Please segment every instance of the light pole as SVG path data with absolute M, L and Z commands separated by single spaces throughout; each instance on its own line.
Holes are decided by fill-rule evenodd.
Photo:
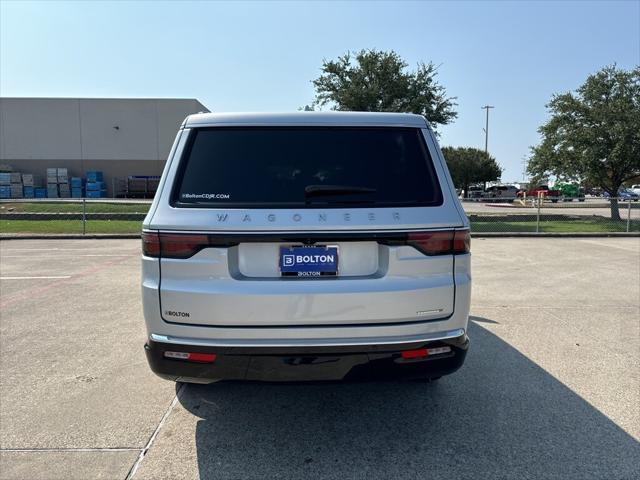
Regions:
M 488 135 L 489 115 L 489 109 L 495 108 L 494 106 L 486 105 L 480 108 L 487 110 L 486 111 L 486 116 L 485 137 L 485 153 L 488 153 Z

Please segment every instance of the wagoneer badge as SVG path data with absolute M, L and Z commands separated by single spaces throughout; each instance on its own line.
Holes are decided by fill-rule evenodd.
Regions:
M 216 218 L 219 223 L 226 222 L 229 218 L 229 213 L 216 213 Z M 339 218 L 345 222 L 351 222 L 353 218 L 353 213 L 343 213 Z M 298 223 L 302 221 L 304 217 L 299 213 L 295 213 L 289 218 L 294 222 Z M 328 218 L 327 213 L 318 213 L 316 218 L 318 222 L 327 222 Z M 371 223 L 377 219 L 376 213 L 367 211 L 366 217 Z M 251 223 L 253 218 L 248 214 L 243 214 L 240 220 L 244 223 Z M 266 214 L 266 220 L 272 223 L 277 220 L 277 215 L 273 213 Z M 391 215 L 392 220 L 396 221 L 400 220 L 400 212 L 392 212 Z

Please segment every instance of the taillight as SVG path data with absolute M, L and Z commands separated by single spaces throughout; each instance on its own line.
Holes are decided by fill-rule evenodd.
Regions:
M 470 247 L 471 239 L 469 230 L 456 230 L 454 235 L 453 248 L 453 254 L 464 254 L 470 252 Z
M 426 255 L 443 255 L 452 253 L 452 246 L 454 234 L 454 231 L 442 231 L 424 232 L 410 233 L 408 236 L 408 244 L 414 247 Z
M 150 257 L 160 257 L 160 242 L 159 237 L 157 233 L 142 232 L 142 249 L 143 255 Z
M 209 238 L 207 235 L 199 234 L 170 234 L 160 233 L 160 245 L 162 258 L 188 258 L 209 245 Z
M 408 233 L 407 243 L 427 255 L 433 256 L 438 255 L 460 254 L 469 253 L 470 249 L 470 239 L 469 230 L 449 230 L 445 231 L 437 231 Z
M 142 250 L 144 255 L 149 257 L 176 258 L 182 259 L 191 257 L 200 250 L 209 245 L 209 238 L 207 235 L 195 234 L 178 234 L 156 233 L 142 232 Z

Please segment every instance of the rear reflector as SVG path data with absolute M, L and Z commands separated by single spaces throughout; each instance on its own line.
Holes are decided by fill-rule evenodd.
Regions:
M 428 349 L 424 349 L 410 350 L 401 352 L 402 358 L 407 359 L 424 358 L 430 356 L 451 352 L 451 347 L 447 346 L 441 347 L 433 347 Z
M 410 233 L 408 236 L 407 243 L 425 254 L 430 256 L 439 255 L 460 254 L 469 253 L 470 249 L 470 235 L 469 230 L 447 230 L 445 231 L 434 231 Z
M 217 356 L 216 354 L 184 352 L 165 351 L 164 354 L 165 357 L 175 359 L 184 360 L 201 363 L 212 363 L 216 360 Z
M 403 359 L 410 359 L 426 357 L 428 356 L 428 352 L 427 349 L 420 349 L 416 350 L 412 350 L 400 352 Z

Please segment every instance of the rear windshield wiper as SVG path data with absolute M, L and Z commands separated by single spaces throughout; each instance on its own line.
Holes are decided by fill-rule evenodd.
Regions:
M 309 197 L 316 196 L 344 195 L 368 193 L 375 193 L 377 189 L 368 187 L 344 185 L 309 185 L 305 187 L 305 196 Z

